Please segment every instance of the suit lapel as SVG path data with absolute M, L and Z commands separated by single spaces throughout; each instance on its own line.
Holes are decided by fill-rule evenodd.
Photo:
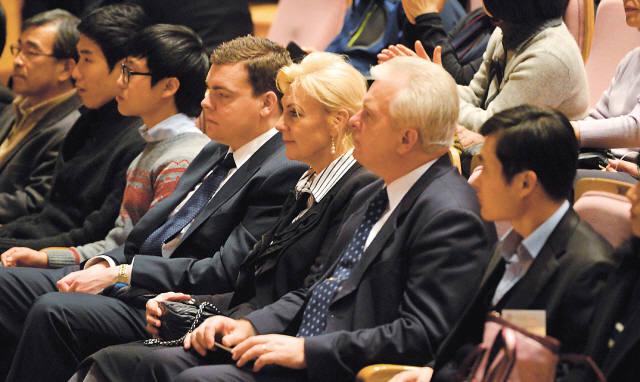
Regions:
M 263 162 L 277 150 L 282 144 L 281 134 L 278 133 L 270 139 L 257 150 L 244 165 L 236 171 L 218 191 L 195 219 L 183 237 L 181 243 L 185 241 L 188 237 L 193 232 L 225 203 L 239 191 L 243 188 L 245 184 L 249 181 L 260 168 Z
M 26 144 L 30 140 L 39 135 L 41 131 L 58 122 L 72 112 L 80 107 L 81 103 L 79 96 L 75 95 L 64 101 L 59 105 L 55 107 L 42 117 L 23 139 L 20 144 L 12 149 L 5 157 L 0 166 L 1 171 L 19 151 L 22 145 Z M 4 140 L 10 131 L 15 121 L 15 114 L 13 114 L 13 118 L 9 118 L 10 122 L 11 123 L 0 126 L 0 143 Z M 7 108 L 14 107 L 10 104 Z
M 510 308 L 512 302 L 516 303 L 518 307 L 524 307 L 531 306 L 542 290 L 546 286 L 548 281 L 557 270 L 559 265 L 558 259 L 566 250 L 566 241 L 571 237 L 579 222 L 577 214 L 570 208 L 560 221 L 545 243 L 540 252 L 524 276 L 512 289 L 505 297 L 506 301 L 500 301 L 498 305 L 504 308 Z
M 418 198 L 429 186 L 433 181 L 448 172 L 454 170 L 448 158 L 449 157 L 443 156 L 434 163 L 418 180 L 410 189 L 393 212 L 364 252 L 361 259 L 356 264 L 349 278 L 344 283 L 342 290 L 335 295 L 334 302 L 343 297 L 356 290 L 359 283 L 367 270 L 382 252 L 387 242 L 394 234 L 398 226 L 402 225 L 404 219 Z M 368 201 L 358 212 L 361 220 L 369 203 Z M 343 252 L 347 249 L 344 247 Z M 353 233 L 355 236 L 355 229 Z

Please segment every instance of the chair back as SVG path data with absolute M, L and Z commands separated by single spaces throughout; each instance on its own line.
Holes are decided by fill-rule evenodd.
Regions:
M 619 195 L 624 197 L 632 184 L 615 180 L 603 178 L 581 178 L 576 184 L 574 190 L 574 201 L 577 201 L 586 191 L 603 191 Z
M 585 66 L 588 81 L 590 96 L 590 107 L 594 108 L 604 91 L 608 89 L 615 74 L 617 66 L 626 54 L 640 45 L 640 32 L 636 29 L 626 25 L 623 2 L 619 0 L 602 0 L 598 7 L 595 22 L 591 51 Z
M 593 37 L 594 25 L 594 0 L 569 0 L 563 19 L 569 31 L 575 39 L 583 57 L 583 61 L 586 62 L 589 55 Z
M 629 200 L 623 196 L 603 191 L 587 191 L 574 203 L 574 209 L 581 218 L 583 220 L 589 224 L 615 248 L 617 247 L 632 236 L 631 224 L 629 219 L 631 204 Z
M 332 39 L 340 32 L 348 6 L 348 2 L 344 0 L 279 0 L 275 16 L 267 37 L 271 40 L 285 46 L 291 41 L 302 47 L 310 47 L 322 52 Z

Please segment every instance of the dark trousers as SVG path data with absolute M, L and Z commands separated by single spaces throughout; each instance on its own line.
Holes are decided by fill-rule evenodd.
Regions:
M 272 382 L 281 381 L 302 382 L 308 380 L 306 370 L 294 370 L 272 365 L 266 366 L 259 372 L 253 372 L 251 366 L 239 368 L 232 364 L 229 353 L 219 349 L 208 353 L 206 357 L 202 357 L 194 351 L 186 351 L 180 347 L 161 349 L 147 354 L 137 368 L 134 380 L 138 382 L 149 382 L 156 381 L 191 382 L 238 381 Z
M 0 360 L 3 374 L 8 374 L 7 380 L 12 382 L 41 380 L 65 382 L 72 376 L 77 366 L 85 357 L 106 346 L 143 339 L 148 336 L 145 327 L 144 310 L 137 310 L 116 299 L 103 296 L 81 293 L 63 293 L 57 292 L 56 282 L 65 275 L 79 269 L 79 265 L 56 270 L 41 270 L 21 268 L 0 268 L 0 290 L 4 292 L 0 304 L 0 339 L 3 348 Z

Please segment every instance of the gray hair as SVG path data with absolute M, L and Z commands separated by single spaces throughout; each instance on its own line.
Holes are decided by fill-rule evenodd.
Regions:
M 400 128 L 413 128 L 417 131 L 424 151 L 430 154 L 452 146 L 459 112 L 459 99 L 456 84 L 451 75 L 438 65 L 413 57 L 398 57 L 371 68 L 371 75 L 377 80 L 385 80 L 397 82 L 402 82 L 404 86 L 399 90 L 395 98 L 389 106 L 389 112 L 394 121 L 394 125 Z
M 21 28 L 22 32 L 30 28 L 51 24 L 56 26 L 56 37 L 53 46 L 53 56 L 59 59 L 66 59 L 71 58 L 78 62 L 78 55 L 76 47 L 79 39 L 80 33 L 76 28 L 80 21 L 78 18 L 67 11 L 59 9 L 56 9 L 40 13 L 24 21 Z

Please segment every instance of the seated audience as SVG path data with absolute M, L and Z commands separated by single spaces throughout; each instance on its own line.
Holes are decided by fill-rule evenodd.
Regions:
M 275 82 L 278 69 L 292 63 L 285 48 L 265 39 L 246 36 L 221 45 L 211 56 L 212 65 L 206 79 L 208 91 L 203 101 L 208 135 L 215 141 L 206 145 L 185 171 L 172 194 L 146 213 L 134 227 L 122 246 L 79 265 L 53 270 L 25 268 L 0 268 L 0 287 L 4 297 L 0 301 L 0 348 L 5 354 L 0 359 L 0 372 L 10 370 L 8 379 L 14 381 L 35 380 L 46 374 L 48 381 L 66 381 L 74 372 L 80 361 L 103 347 L 148 338 L 143 306 L 127 304 L 115 297 L 127 298 L 139 291 L 145 294 L 179 291 L 190 293 L 195 290 L 232 290 L 241 264 L 259 239 L 277 223 L 280 210 L 289 193 L 309 166 L 287 159 L 281 135 L 274 127 L 281 114 L 280 101 Z M 127 283 L 131 288 L 120 288 Z
M 365 79 L 360 73 L 336 55 L 320 52 L 307 55 L 302 62 L 281 69 L 277 78 L 278 87 L 284 92 L 283 102 L 284 113 L 275 127 L 283 133 L 288 158 L 305 162 L 312 167 L 302 177 L 283 206 L 278 223 L 265 235 L 243 261 L 232 293 L 203 296 L 192 296 L 172 292 L 159 295 L 146 304 L 147 330 L 157 339 L 162 322 L 162 310 L 158 304 L 163 301 L 181 301 L 193 298 L 197 302 L 208 301 L 229 317 L 238 318 L 272 303 L 290 291 L 300 288 L 315 263 L 319 265 L 326 256 L 334 241 L 348 203 L 358 191 L 378 178 L 358 163 L 352 157 L 353 146 L 348 119 L 361 109 L 366 89 Z M 108 347 L 96 353 L 83 362 L 75 380 L 127 381 L 132 380 L 138 361 L 146 353 L 157 349 L 138 342 Z M 191 293 L 222 293 L 226 290 L 195 290 Z
M 613 266 L 610 245 L 574 212 L 566 198 L 571 191 L 577 157 L 578 145 L 569 121 L 558 112 L 525 105 L 497 113 L 484 124 L 480 131 L 487 139 L 479 154 L 483 165 L 482 172 L 475 182 L 483 218 L 490 221 L 508 221 L 514 228 L 504 236 L 496 247 L 483 283 L 474 299 L 438 351 L 433 369 L 429 367 L 397 375 L 392 382 L 427 380 L 434 371 L 433 381 L 450 381 L 464 358 L 482 339 L 485 320 L 488 312 L 510 310 L 541 310 L 545 312 L 546 334 L 561 341 L 561 352 L 581 353 L 585 350 L 589 325 L 595 312 L 597 298 Z
M 68 131 L 80 116 L 78 110 L 82 101 L 75 92 L 72 76 L 78 57 L 76 46 L 79 34 L 76 28 L 79 20 L 68 12 L 60 10 L 53 10 L 35 16 L 24 21 L 17 45 L 12 45 L 11 50 L 15 57 L 13 61 L 13 90 L 18 96 L 9 107 L 5 108 L 0 114 L 0 224 L 5 224 L 25 215 L 40 212 L 45 202 L 45 197 L 51 186 L 55 166 L 61 144 Z
M 124 117 L 118 113 L 115 98 L 119 90 L 117 82 L 121 72 L 120 62 L 126 57 L 126 47 L 131 38 L 147 24 L 147 18 L 139 8 L 121 5 L 102 8 L 83 19 L 78 28 L 81 34 L 77 46 L 80 59 L 72 73 L 78 93 L 85 107 L 81 111 L 82 115 L 70 129 L 61 146 L 53 176 L 52 184 L 43 202 L 42 211 L 25 215 L 0 227 L 0 251 L 4 252 L 12 247 L 21 246 L 36 249 L 52 246 L 69 246 L 80 245 L 104 238 L 117 218 L 126 182 L 126 171 L 131 162 L 142 150 L 144 142 L 136 130 L 142 125 L 138 117 Z M 21 80 L 15 79 L 16 86 Z
M 344 222 L 322 269 L 314 275 L 315 285 L 289 293 L 273 304 L 250 313 L 241 320 L 218 316 L 208 319 L 185 339 L 184 347 L 158 350 L 147 355 L 137 369 L 134 381 L 169 381 L 178 376 L 183 381 L 245 380 L 281 380 L 300 381 L 353 380 L 358 370 L 370 364 L 404 361 L 413 364 L 420 363 L 423 349 L 435 350 L 469 301 L 478 285 L 487 263 L 493 228 L 482 221 L 474 191 L 450 163 L 447 153 L 453 139 L 458 103 L 455 83 L 448 73 L 436 65 L 413 58 L 396 58 L 371 69 L 375 80 L 365 98 L 363 110 L 351 118 L 355 143 L 354 158 L 382 178 L 357 194 L 347 209 Z M 225 346 L 235 346 L 230 354 L 214 349 L 214 338 L 220 338 Z M 255 361 L 252 367 L 247 367 L 248 361 Z
M 406 47 L 415 45 L 416 50 L 423 54 L 427 54 L 433 60 L 441 63 L 444 69 L 448 71 L 459 85 L 468 85 L 483 62 L 483 55 L 486 49 L 490 35 L 495 28 L 495 24 L 487 14 L 482 7 L 474 10 L 459 20 L 455 27 L 448 33 L 444 29 L 441 14 L 445 2 L 441 0 L 404 0 L 402 3 L 409 22 L 404 25 L 401 44 L 389 46 L 378 55 L 379 62 L 383 62 L 397 55 L 411 54 Z M 439 45 L 441 48 L 436 53 L 436 49 Z
M 72 248 L 46 248 L 40 251 L 22 247 L 13 248 L 2 254 L 2 265 L 7 266 L 22 266 L 42 268 L 57 268 L 81 263 L 96 255 L 112 250 L 123 244 L 131 229 L 149 209 L 172 193 L 180 177 L 192 160 L 210 140 L 195 125 L 194 117 L 198 116 L 202 110 L 200 103 L 206 88 L 205 80 L 209 63 L 205 48 L 198 36 L 187 27 L 159 24 L 146 28 L 132 40 L 118 83 L 121 89 L 116 98 L 120 115 L 141 117 L 145 125 L 140 128 L 140 133 L 147 143 L 143 152 L 134 159 L 127 172 L 127 181 L 119 216 L 115 222 L 115 226 L 103 240 Z

